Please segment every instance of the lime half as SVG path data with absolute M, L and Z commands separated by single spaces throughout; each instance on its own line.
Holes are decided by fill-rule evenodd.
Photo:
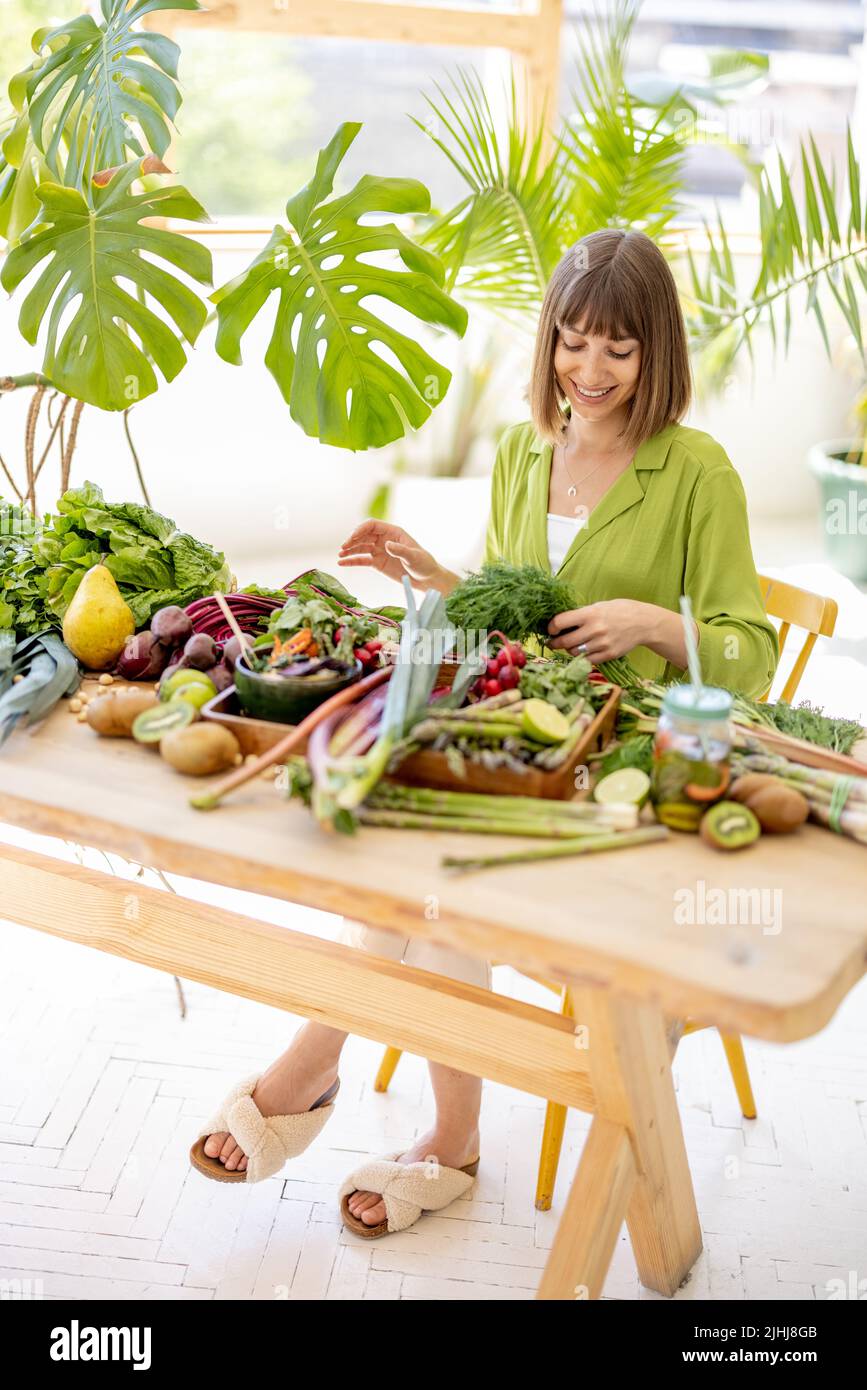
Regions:
M 625 803 L 641 808 L 647 801 L 650 790 L 650 780 L 646 773 L 635 767 L 620 769 L 607 775 L 597 783 L 593 795 L 595 801 L 602 804 Z
M 522 732 L 528 737 L 538 742 L 549 744 L 560 743 L 569 736 L 571 726 L 565 715 L 553 705 L 539 698 L 532 698 L 527 701 L 522 712 Z

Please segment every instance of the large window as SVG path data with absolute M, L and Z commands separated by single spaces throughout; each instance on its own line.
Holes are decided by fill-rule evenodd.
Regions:
M 446 158 L 411 120 L 409 113 L 424 122 L 432 115 L 422 93 L 434 91 L 434 82 L 462 65 L 474 64 L 485 77 L 502 85 L 503 56 L 477 49 L 436 48 L 341 39 L 298 39 L 278 35 L 190 29 L 174 31 L 182 51 L 180 70 L 185 100 L 178 118 L 177 166 L 214 218 L 269 224 L 282 216 L 286 200 L 314 172 L 316 154 L 343 121 L 360 121 L 363 127 L 341 166 L 339 183 L 346 188 L 365 172 L 388 176 L 417 177 L 429 187 L 434 205 L 447 206 L 459 196 L 464 186 Z

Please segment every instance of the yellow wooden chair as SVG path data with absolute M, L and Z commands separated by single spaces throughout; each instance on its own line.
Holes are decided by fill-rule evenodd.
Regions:
M 779 698 L 788 702 L 792 701 L 818 637 L 833 635 L 837 617 L 837 603 L 833 600 L 759 574 L 759 581 L 767 614 L 780 621 L 778 636 L 781 656 L 792 626 L 806 631 L 806 638 Z M 542 1138 L 535 1205 L 540 1210 L 550 1210 L 556 1180 L 567 1112 L 567 1107 L 548 1101 Z M 739 1035 L 719 1032 L 740 1106 L 745 1118 L 755 1119 L 757 1112 L 742 1042 Z M 401 1055 L 400 1049 L 389 1047 L 385 1050 L 374 1084 L 375 1091 L 386 1092 Z M 560 1013 L 567 1017 L 573 1017 L 571 996 L 568 987 L 533 976 L 538 982 L 560 995 Z M 683 1035 L 711 1026 L 695 1020 L 686 1020 Z M 769 692 L 760 698 L 766 702 Z

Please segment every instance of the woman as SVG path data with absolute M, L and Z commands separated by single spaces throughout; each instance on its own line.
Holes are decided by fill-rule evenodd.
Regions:
M 644 676 L 674 680 L 688 665 L 678 598 L 690 596 L 704 679 L 756 697 L 768 690 L 778 661 L 777 634 L 765 615 L 751 550 L 742 483 L 723 449 L 708 434 L 680 425 L 692 396 L 685 327 L 673 277 L 659 249 L 643 233 L 611 229 L 586 236 L 562 258 L 547 288 L 537 334 L 529 393 L 531 420 L 508 429 L 498 444 L 485 556 L 550 568 L 572 588 L 576 605 L 550 622 L 551 647 L 586 654 L 594 663 L 623 656 Z M 298 1031 L 288 1050 L 261 1078 L 252 1078 L 234 1091 L 191 1152 L 195 1166 L 222 1180 L 260 1180 L 313 1141 L 333 1108 L 339 1058 L 346 1034 L 309 1022 Z M 469 1188 L 478 1162 L 481 1081 L 433 1062 L 429 1065 L 437 1111 L 433 1127 L 396 1161 L 374 1162 L 354 1172 L 341 1189 L 343 1219 L 360 1234 L 379 1235 L 412 1224 L 422 1209 L 438 1209 Z M 367 520 L 341 547 L 341 565 L 373 567 L 397 581 L 407 573 L 415 587 L 448 593 L 460 580 L 398 527 Z M 364 949 L 489 988 L 488 965 L 426 943 L 348 923 L 344 939 Z

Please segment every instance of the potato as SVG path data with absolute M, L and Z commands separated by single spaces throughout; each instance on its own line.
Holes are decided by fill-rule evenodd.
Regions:
M 235 765 L 235 761 L 240 752 L 238 741 L 233 734 L 218 724 L 203 721 L 167 734 L 160 740 L 160 754 L 178 772 L 193 776 L 205 776 L 224 771 Z
M 98 734 L 108 737 L 131 737 L 133 722 L 141 712 L 157 703 L 157 696 L 152 690 L 129 687 L 107 689 L 100 697 L 86 705 L 86 721 Z

